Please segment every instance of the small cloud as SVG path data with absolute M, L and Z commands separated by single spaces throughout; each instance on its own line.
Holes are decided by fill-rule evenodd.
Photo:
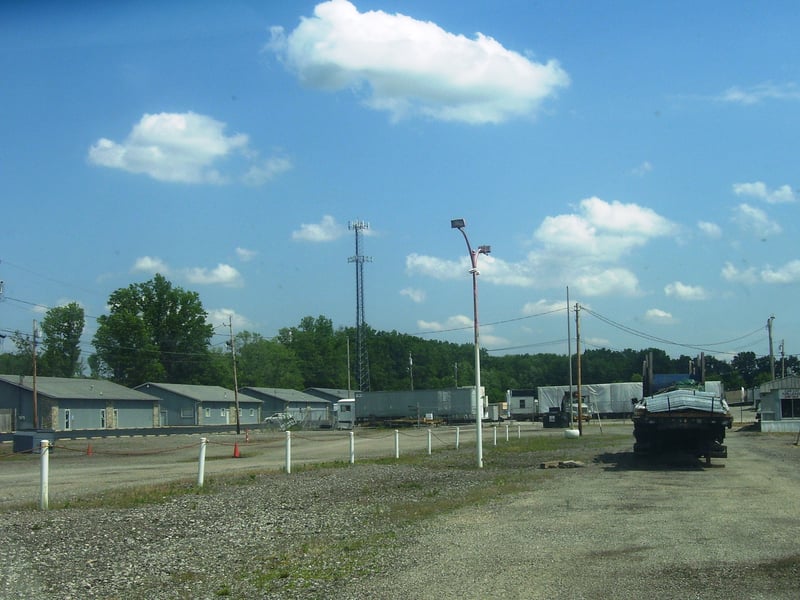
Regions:
M 706 236 L 713 239 L 717 239 L 721 238 L 722 234 L 722 230 L 717 224 L 709 222 L 703 221 L 699 221 L 697 224 L 698 229 Z
M 535 115 L 543 102 L 570 84 L 569 76 L 554 59 L 542 64 L 504 47 L 492 37 L 477 33 L 473 40 L 463 35 L 449 33 L 433 22 L 417 20 L 409 16 L 376 10 L 361 12 L 348 0 L 335 0 L 317 4 L 312 17 L 303 18 L 298 26 L 287 35 L 282 27 L 272 27 L 268 49 L 275 53 L 305 86 L 328 91 L 353 90 L 365 96 L 364 102 L 369 108 L 388 112 L 393 120 L 414 116 L 474 124 L 499 123 L 515 117 Z
M 543 299 L 541 299 L 535 302 L 529 302 L 524 305 L 522 309 L 522 314 L 526 316 L 535 316 L 549 314 L 558 314 L 568 309 L 565 301 L 550 302 Z
M 143 257 L 137 258 L 131 270 L 133 272 L 142 272 L 152 274 L 168 275 L 170 271 L 169 267 L 159 258 L 155 257 L 145 256 Z
M 207 323 L 215 327 L 231 325 L 234 329 L 240 331 L 246 329 L 251 326 L 251 322 L 245 317 L 237 313 L 234 309 L 222 308 L 207 311 Z
M 782 233 L 782 227 L 777 222 L 771 221 L 765 211 L 744 203 L 734 209 L 733 219 L 743 231 L 749 232 L 759 238 L 764 239 Z
M 189 282 L 194 284 L 211 285 L 219 284 L 228 287 L 239 287 L 243 285 L 242 278 L 238 270 L 229 265 L 223 264 L 219 264 L 212 270 L 198 267 L 189 269 L 184 273 Z
M 248 262 L 257 256 L 258 252 L 240 247 L 236 247 L 236 253 L 239 259 L 243 262 Z
M 416 303 L 422 303 L 426 298 L 426 294 L 424 290 L 422 290 L 411 288 L 405 288 L 400 291 L 400 294 L 406 296 Z
M 771 82 L 767 82 L 748 87 L 733 86 L 721 94 L 718 98 L 720 101 L 744 105 L 752 105 L 760 103 L 767 100 L 774 100 L 795 101 L 800 100 L 800 89 L 795 83 L 775 84 Z
M 700 286 L 695 286 L 687 285 L 679 281 L 678 281 L 665 285 L 664 291 L 667 296 L 689 301 L 696 301 L 708 299 L 708 293 Z
M 337 223 L 333 217 L 329 215 L 324 215 L 320 223 L 314 224 L 301 224 L 300 229 L 292 232 L 292 239 L 297 241 L 318 242 L 327 242 L 335 240 L 341 237 L 345 232 L 345 227 Z
M 764 268 L 760 273 L 761 279 L 764 283 L 779 284 L 792 284 L 800 282 L 800 260 L 792 260 L 776 270 L 769 267 Z
M 651 172 L 653 168 L 652 164 L 648 161 L 644 161 L 643 163 L 633 169 L 632 173 L 637 176 L 642 177 Z
M 588 296 L 605 296 L 613 293 L 618 295 L 633 296 L 640 294 L 637 277 L 633 273 L 626 269 L 622 268 L 614 268 L 594 273 L 586 273 L 575 278 L 575 287 L 579 290 L 581 294 Z
M 786 203 L 791 203 L 797 200 L 795 193 L 789 185 L 784 185 L 771 191 L 765 183 L 759 181 L 750 183 L 737 183 L 733 185 L 733 191 L 738 196 L 747 196 L 757 198 L 771 204 Z
M 651 308 L 646 311 L 645 316 L 645 320 L 652 323 L 663 324 L 670 324 L 676 322 L 672 314 L 663 310 L 655 308 Z
M 254 186 L 259 186 L 272 180 L 279 175 L 293 168 L 291 160 L 285 157 L 273 157 L 250 166 L 243 178 L 244 183 Z
M 424 331 L 434 331 L 438 332 L 443 331 L 448 331 L 462 329 L 473 328 L 473 321 L 471 318 L 464 315 L 456 315 L 449 317 L 445 322 L 417 320 L 417 326 Z
M 737 283 L 752 284 L 758 282 L 758 277 L 755 268 L 751 267 L 741 270 L 736 267 L 730 262 L 726 262 L 722 268 L 721 275 L 724 279 L 730 282 Z

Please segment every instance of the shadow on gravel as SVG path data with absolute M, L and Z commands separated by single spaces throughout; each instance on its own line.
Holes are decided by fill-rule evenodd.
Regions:
M 637 454 L 632 451 L 622 451 L 624 452 L 606 453 L 600 454 L 594 458 L 594 462 L 603 466 L 604 470 L 611 471 L 699 471 L 723 467 L 724 465 L 717 462 L 707 465 L 704 459 L 699 459 L 695 456 L 682 453 L 670 453 L 655 455 L 645 455 Z

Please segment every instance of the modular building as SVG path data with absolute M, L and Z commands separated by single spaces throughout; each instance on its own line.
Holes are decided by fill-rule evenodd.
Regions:
M 800 376 L 791 376 L 764 383 L 758 389 L 758 395 L 760 399 L 760 406 L 759 411 L 761 432 L 800 432 Z
M 292 389 L 280 388 L 252 387 L 245 387 L 240 390 L 242 394 L 262 402 L 263 417 L 267 418 L 277 413 L 281 413 L 291 417 L 295 421 L 307 427 L 317 427 L 330 426 L 332 421 L 332 402 L 311 394 Z
M 159 425 L 165 426 L 233 425 L 237 423 L 236 410 L 237 397 L 239 408 L 239 423 L 242 425 L 259 423 L 261 418 L 261 402 L 253 398 L 236 394 L 231 390 L 218 386 L 160 383 L 149 382 L 136 387 L 136 390 L 155 396 L 159 399 Z
M 10 426 L 15 430 L 23 430 L 43 428 L 57 431 L 138 428 L 151 428 L 158 425 L 158 398 L 144 392 L 131 389 L 109 381 L 83 378 L 37 377 L 13 375 L 0 375 L 0 410 L 5 411 L 4 427 Z

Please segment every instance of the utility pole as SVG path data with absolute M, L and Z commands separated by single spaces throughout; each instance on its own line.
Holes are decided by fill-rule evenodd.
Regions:
M 413 361 L 412 354 L 409 350 L 409 364 L 410 384 L 410 388 L 412 392 L 414 391 L 414 387 L 413 366 Z
M 772 328 L 772 324 L 774 320 L 774 315 L 769 317 L 767 322 L 767 326 L 769 337 L 769 352 L 770 364 L 771 380 L 775 381 L 775 364 L 773 348 Z
M 232 328 L 232 315 L 229 315 L 229 321 L 228 325 L 230 334 L 230 341 L 227 343 L 230 345 L 232 356 L 234 387 L 234 395 L 236 419 L 236 432 L 238 436 L 240 433 L 240 419 L 239 412 L 238 389 L 237 371 L 236 360 L 235 341 Z
M 575 304 L 576 336 L 577 373 L 578 415 L 578 425 L 579 435 L 582 436 L 582 406 L 581 383 L 581 365 L 580 342 L 580 328 L 579 313 L 580 307 L 578 303 Z M 570 405 L 572 400 L 570 397 Z
M 569 384 L 569 396 L 570 398 L 569 411 L 570 425 L 572 422 L 572 409 L 573 381 L 572 364 L 571 341 L 571 324 L 570 311 L 569 290 L 569 286 L 566 287 L 567 321 L 567 327 L 568 337 L 567 341 L 568 347 L 568 362 Z
M 785 379 L 785 340 L 782 339 L 779 348 L 781 355 L 781 377 Z
M 34 318 L 33 323 L 32 352 L 32 368 L 33 378 L 32 389 L 33 411 L 33 425 L 34 429 L 39 429 L 38 408 L 37 385 L 37 363 L 36 359 L 37 353 L 36 349 L 37 341 L 37 323 Z

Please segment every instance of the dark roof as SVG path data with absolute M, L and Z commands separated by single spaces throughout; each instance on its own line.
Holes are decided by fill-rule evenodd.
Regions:
M 334 402 L 343 399 L 354 398 L 354 391 L 352 390 L 333 388 L 327 388 L 311 387 L 304 390 L 305 393 L 327 400 Z
M 182 384 L 160 383 L 149 382 L 139 385 L 134 389 L 146 391 L 157 396 L 160 390 L 164 390 L 184 397 L 197 402 L 221 402 L 234 401 L 235 397 L 234 391 L 220 386 L 211 386 L 191 384 Z M 251 398 L 242 399 L 240 396 L 240 401 L 247 402 L 255 401 Z
M 307 403 L 330 403 L 330 401 L 307 393 L 292 389 L 280 388 L 254 387 L 245 387 L 240 390 L 242 394 L 249 394 L 253 397 L 262 399 L 266 397 L 277 399 L 284 402 Z

